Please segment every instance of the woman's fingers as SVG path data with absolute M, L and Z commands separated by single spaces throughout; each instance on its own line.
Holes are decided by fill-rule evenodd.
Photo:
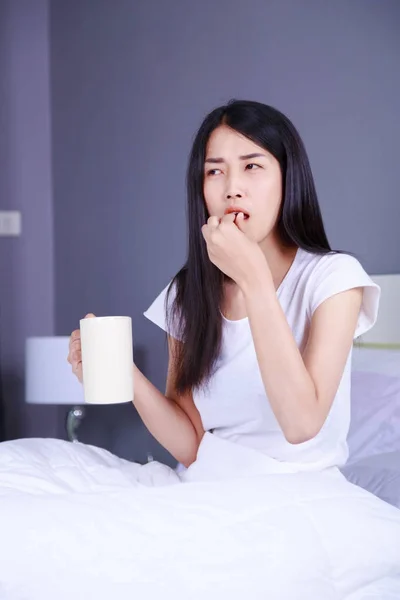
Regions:
M 77 376 L 80 381 L 82 381 L 82 364 L 81 341 L 81 334 L 80 329 L 76 329 L 71 333 L 69 341 L 69 350 L 68 354 L 67 361 L 71 364 L 73 373 Z M 88 313 L 84 318 L 92 318 L 96 316 L 92 313 Z
M 82 358 L 80 345 L 79 348 L 76 349 L 71 352 L 71 361 L 72 363 L 76 363 L 81 362 Z
M 70 337 L 69 344 L 69 351 L 67 360 L 71 365 L 75 361 L 78 354 L 80 355 L 81 348 L 80 329 L 73 331 Z
M 216 216 L 210 216 L 207 221 L 207 224 L 208 226 L 211 230 L 216 229 L 217 229 L 220 223 L 220 221 L 218 217 Z

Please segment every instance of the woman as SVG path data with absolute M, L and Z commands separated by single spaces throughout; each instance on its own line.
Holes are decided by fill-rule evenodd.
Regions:
M 318 470 L 343 465 L 348 455 L 346 440 L 350 418 L 350 365 L 353 340 L 375 323 L 380 291 L 353 256 L 332 251 L 326 237 L 309 162 L 301 139 L 291 122 L 280 112 L 269 106 L 249 101 L 234 101 L 209 113 L 198 131 L 190 156 L 187 181 L 188 189 L 189 248 L 185 265 L 144 315 L 168 332 L 169 364 L 165 396 L 158 391 L 135 366 L 135 406 L 149 431 L 186 468 L 195 463 L 200 447 L 212 438 L 260 452 L 294 470 Z M 82 375 L 79 330 L 71 335 L 69 362 L 81 381 Z

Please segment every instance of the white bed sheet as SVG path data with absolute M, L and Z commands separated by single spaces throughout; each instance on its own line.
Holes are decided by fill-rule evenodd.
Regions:
M 352 463 L 347 464 L 341 469 L 343 473 L 349 481 L 367 490 L 387 502 L 400 509 L 400 451 L 395 451 L 369 456 Z
M 238 600 L 247 597 L 253 600 L 363 600 L 370 598 L 393 600 L 400 598 L 400 511 L 348 482 L 336 469 L 325 473 L 285 473 L 278 463 L 253 451 L 241 450 L 206 433 L 197 463 L 184 474 L 185 483 L 171 470 L 157 463 L 141 466 L 120 459 L 103 450 L 56 440 L 24 440 L 0 444 L 0 598 L 10 600 L 69 600 L 73 598 L 117 599 Z

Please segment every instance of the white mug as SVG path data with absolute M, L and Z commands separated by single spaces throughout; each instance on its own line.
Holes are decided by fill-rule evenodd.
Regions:
M 132 321 L 130 317 L 120 316 L 111 316 L 107 317 L 93 317 L 80 320 L 83 383 L 85 403 L 92 404 L 113 404 L 129 402 L 133 401 L 134 392 L 133 365 Z

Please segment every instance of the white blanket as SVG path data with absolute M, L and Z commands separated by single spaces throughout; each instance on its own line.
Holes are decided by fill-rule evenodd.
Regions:
M 294 470 L 256 452 L 205 435 L 197 462 L 180 477 L 172 470 L 156 462 L 142 466 L 120 459 L 101 449 L 57 440 L 21 440 L 0 444 L 0 598 L 8 600 L 104 600 L 182 600 L 266 600 L 398 600 L 400 596 L 400 511 L 347 482 L 336 469 L 322 473 L 288 472 Z

